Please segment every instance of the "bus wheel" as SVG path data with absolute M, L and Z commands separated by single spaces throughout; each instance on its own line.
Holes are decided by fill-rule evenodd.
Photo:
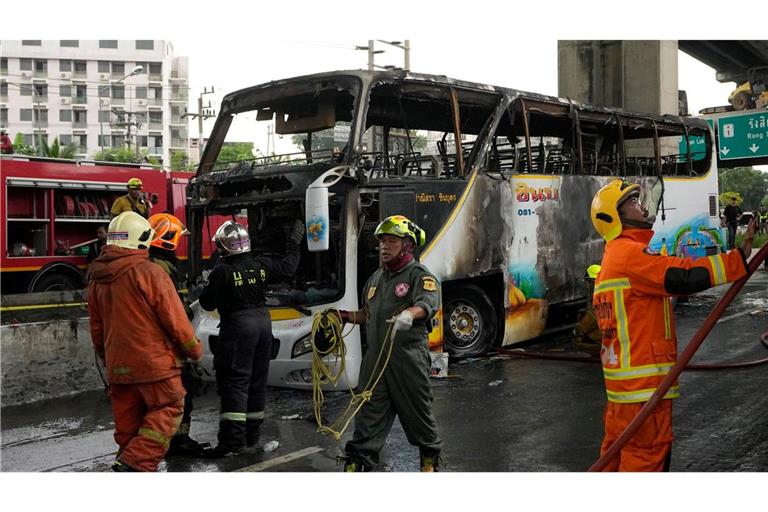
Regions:
M 60 272 L 51 272 L 40 277 L 35 284 L 34 289 L 31 290 L 32 293 L 59 291 L 66 291 L 82 289 L 83 287 L 83 283 L 72 275 Z
M 482 354 L 489 348 L 496 336 L 496 320 L 495 309 L 487 296 L 480 288 L 471 285 L 458 288 L 447 292 L 444 297 L 444 342 L 450 355 L 456 357 L 465 357 Z

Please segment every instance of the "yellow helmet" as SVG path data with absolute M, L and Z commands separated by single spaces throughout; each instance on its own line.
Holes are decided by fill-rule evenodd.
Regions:
M 640 186 L 636 184 L 632 184 L 616 178 L 598 191 L 593 198 L 591 206 L 590 218 L 596 230 L 607 242 L 612 240 L 621 234 L 622 230 L 622 224 L 619 217 L 618 208 L 623 201 L 633 195 L 640 193 Z
M 154 236 L 154 231 L 146 218 L 132 211 L 128 211 L 122 213 L 114 218 L 109 224 L 107 236 L 107 245 L 114 245 L 125 248 L 132 249 L 149 249 L 150 244 Z
M 130 189 L 142 189 L 143 185 L 142 181 L 138 178 L 133 177 L 135 178 L 130 178 L 127 183 L 127 188 Z
M 379 236 L 386 234 L 396 236 L 401 238 L 410 237 L 417 246 L 424 246 L 426 239 L 426 235 L 424 231 L 406 217 L 401 215 L 394 215 L 386 218 L 378 225 L 374 233 L 374 237 L 378 239 Z
M 593 264 L 588 267 L 586 272 L 585 277 L 591 279 L 596 279 L 596 278 L 599 273 L 601 269 L 601 266 L 597 264 Z

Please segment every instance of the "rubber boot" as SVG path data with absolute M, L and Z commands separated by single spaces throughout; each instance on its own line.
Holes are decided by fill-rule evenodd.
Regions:
M 439 454 L 434 454 L 436 455 L 430 456 L 420 455 L 420 472 L 439 472 Z
M 139 472 L 136 469 L 118 460 L 111 466 L 112 471 L 117 472 Z
M 237 455 L 241 451 L 229 448 L 222 445 L 218 445 L 212 448 L 208 447 L 203 449 L 200 455 L 202 458 L 209 459 L 214 459 L 226 457 L 232 455 Z
M 337 465 L 343 463 L 344 465 L 343 472 L 368 472 L 371 470 L 366 465 L 352 458 L 339 456 L 337 459 Z
M 204 448 L 210 447 L 210 443 L 200 443 L 193 439 L 187 434 L 177 434 L 172 437 L 166 457 L 171 456 L 188 456 L 195 457 L 200 456 Z
M 247 448 L 252 448 L 258 445 L 260 434 L 260 430 L 263 420 L 259 419 L 260 420 L 247 420 L 246 425 L 246 444 Z

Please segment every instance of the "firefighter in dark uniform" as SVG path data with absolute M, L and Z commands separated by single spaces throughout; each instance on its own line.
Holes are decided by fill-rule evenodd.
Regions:
M 264 415 L 266 388 L 272 341 L 271 321 L 266 305 L 266 284 L 286 279 L 294 275 L 300 259 L 300 245 L 304 232 L 304 224 L 298 219 L 291 228 L 284 258 L 278 260 L 265 257 L 255 257 L 250 254 L 250 238 L 247 230 L 240 224 L 228 220 L 218 228 L 213 239 L 223 257 L 209 275 L 199 300 L 201 307 L 210 311 L 217 308 L 221 319 L 219 337 L 214 356 L 214 367 L 221 400 L 218 440 L 218 446 L 204 450 L 203 457 L 218 458 L 256 445 Z
M 177 291 L 181 289 L 182 283 L 175 251 L 182 236 L 188 232 L 178 218 L 168 213 L 161 213 L 150 216 L 149 222 L 155 232 L 155 237 L 149 246 L 149 260 L 160 266 L 171 278 Z M 184 456 L 199 456 L 204 448 L 211 443 L 200 443 L 190 437 L 191 415 L 193 408 L 193 400 L 199 381 L 199 376 L 193 364 L 187 363 L 182 368 L 181 377 L 183 386 L 186 392 L 182 420 L 176 433 L 171 439 L 166 457 L 179 455 Z M 185 298 L 179 294 L 187 316 L 191 320 L 192 312 Z
M 374 389 L 371 400 L 365 403 L 356 417 L 353 439 L 346 444 L 345 472 L 370 471 L 379 460 L 379 454 L 397 415 L 410 443 L 419 447 L 421 470 L 427 472 L 436 471 L 442 444 L 432 410 L 433 399 L 429 377 L 431 363 L 428 345 L 428 334 L 431 329 L 431 321 L 438 309 L 440 292 L 437 279 L 423 266 L 414 259 L 413 250 L 416 244 L 423 245 L 425 241 L 425 232 L 404 216 L 396 215 L 387 218 L 379 224 L 374 234 L 379 243 L 381 267 L 369 278 L 363 290 L 364 308 L 359 311 L 340 311 L 341 319 L 346 322 L 365 325 L 368 346 L 362 362 L 359 381 L 364 387 L 371 375 L 379 372 L 376 362 L 391 326 L 393 339 L 392 354 L 383 376 Z

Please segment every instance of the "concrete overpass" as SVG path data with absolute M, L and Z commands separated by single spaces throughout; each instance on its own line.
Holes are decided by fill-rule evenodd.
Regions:
M 720 82 L 734 82 L 741 84 L 749 79 L 748 70 L 761 67 L 768 67 L 768 40 L 760 41 L 745 41 L 725 40 L 703 41 L 679 40 L 678 45 L 679 49 L 694 58 L 715 69 L 716 73 L 716 80 Z
M 706 41 L 575 40 L 558 42 L 558 95 L 585 103 L 622 108 L 629 111 L 678 115 L 680 111 L 678 96 L 678 48 L 716 69 L 716 79 L 722 82 L 735 81 L 738 85 L 746 80 L 750 70 L 768 65 L 768 41 Z M 768 156 L 735 161 L 717 161 L 720 167 L 768 164 Z M 727 98 L 723 98 L 723 104 L 727 103 Z

